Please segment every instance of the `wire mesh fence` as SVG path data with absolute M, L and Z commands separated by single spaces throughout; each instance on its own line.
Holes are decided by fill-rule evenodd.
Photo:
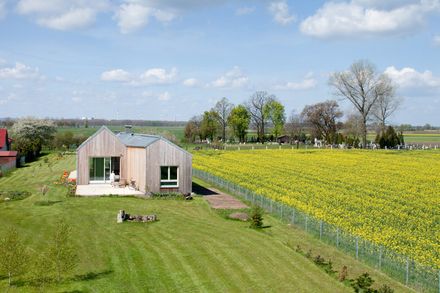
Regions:
M 273 200 L 262 195 L 257 194 L 250 190 L 211 174 L 197 169 L 193 169 L 193 175 L 201 179 L 240 197 L 244 200 L 259 206 L 269 213 L 278 218 L 283 222 L 292 224 L 326 243 L 334 246 L 361 261 L 383 272 L 402 283 L 421 292 L 440 292 L 440 270 L 438 270 L 420 265 L 414 261 L 383 246 L 378 245 L 342 230 L 335 226 L 313 217 L 295 208 Z

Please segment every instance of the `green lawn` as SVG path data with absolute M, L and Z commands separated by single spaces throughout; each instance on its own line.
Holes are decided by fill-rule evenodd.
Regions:
M 42 159 L 14 172 L 7 177 L 0 179 L 0 190 L 29 190 L 34 194 L 25 200 L 0 203 L 0 234 L 9 226 L 16 227 L 30 249 L 37 251 L 43 247 L 58 221 L 63 217 L 73 228 L 73 243 L 78 247 L 80 263 L 75 273 L 77 276 L 60 285 L 48 287 L 44 291 L 71 292 L 277 292 L 351 292 L 350 288 L 340 283 L 292 248 L 299 244 L 305 252 L 310 248 L 314 253 L 333 260 L 336 271 L 344 265 L 348 266 L 349 278 L 366 271 L 370 272 L 379 284 L 384 283 L 390 284 L 398 292 L 410 291 L 385 276 L 359 263 L 352 258 L 320 242 L 301 231 L 292 228 L 267 215 L 264 222 L 271 227 L 258 231 L 250 229 L 247 223 L 224 219 L 223 215 L 211 210 L 203 198 L 197 197 L 192 201 L 143 199 L 112 197 L 88 198 L 66 198 L 64 187 L 53 184 L 64 170 L 74 169 L 74 155 L 61 158 L 49 154 L 48 164 Z M 116 224 L 116 213 L 121 209 L 134 214 L 157 214 L 160 221 L 148 224 L 134 223 Z M 53 205 L 41 206 L 33 204 L 44 199 L 38 191 L 45 184 L 49 185 L 49 193 L 45 196 Z M 14 288 L 10 292 L 34 291 L 36 289 L 25 284 Z M 7 279 L 0 280 L 0 290 L 7 290 Z
M 410 144 L 426 144 L 439 145 L 440 147 L 440 133 L 436 132 L 429 132 L 425 133 L 421 132 L 404 132 L 404 139 L 405 143 Z M 368 136 L 368 140 L 370 140 L 374 141 L 376 136 L 377 135 L 373 133 L 369 133 Z

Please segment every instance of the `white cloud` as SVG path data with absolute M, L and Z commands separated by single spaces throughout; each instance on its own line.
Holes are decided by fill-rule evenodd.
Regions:
M 39 19 L 37 22 L 41 25 L 50 28 L 58 30 L 66 30 L 83 28 L 88 26 L 95 21 L 95 13 L 92 9 L 86 8 L 81 8 L 79 9 L 75 9 L 67 12 L 58 16 L 46 18 Z
M 276 22 L 282 25 L 286 25 L 291 23 L 291 22 L 295 21 L 295 16 L 290 13 L 288 4 L 286 0 L 282 1 L 271 2 L 268 8 L 273 17 Z
M 256 8 L 254 7 L 250 7 L 244 6 L 246 7 L 241 7 L 237 9 L 236 8 L 235 14 L 238 16 L 246 15 L 251 14 L 255 11 Z
M 189 87 L 194 87 L 198 85 L 199 85 L 199 81 L 197 79 L 193 78 L 188 78 L 190 79 L 187 79 L 183 81 L 183 85 Z
M 16 94 L 12 93 L 10 94 L 4 98 L 0 99 L 0 105 L 5 105 L 12 101 L 17 100 L 17 98 Z
M 108 0 L 98 0 L 94 1 L 74 0 L 67 1 L 59 0 L 20 0 L 17 4 L 17 11 L 21 14 L 34 16 L 37 23 L 43 26 L 59 30 L 67 30 L 83 28 L 88 26 L 94 23 L 98 13 L 108 10 L 110 7 Z
M 402 88 L 427 88 L 425 87 L 434 88 L 440 88 L 440 77 L 434 76 L 432 72 L 427 70 L 423 72 L 420 72 L 414 69 L 415 68 L 406 67 L 399 70 L 393 66 L 389 66 L 384 72 L 386 74 L 398 85 Z
M 208 86 L 210 86 L 220 88 L 238 88 L 243 86 L 247 84 L 249 80 L 248 78 L 241 70 L 238 66 L 235 66 L 235 67 L 209 84 Z
M 135 85 L 153 85 L 168 84 L 176 82 L 177 73 L 177 69 L 173 67 L 169 70 L 162 68 L 152 68 L 147 70 L 139 75 L 134 74 L 129 72 L 122 69 L 115 69 L 103 72 L 101 75 L 101 80 L 106 81 L 111 81 L 124 82 L 128 84 Z
M 120 5 L 115 15 L 119 27 L 122 33 L 129 33 L 140 29 L 144 27 L 148 24 L 150 17 L 155 17 L 158 22 L 166 23 L 172 21 L 176 16 L 176 14 L 170 10 L 169 11 L 157 8 L 140 3 L 125 3 Z
M 122 69 L 116 69 L 112 70 L 106 71 L 101 74 L 101 80 L 108 81 L 129 81 L 130 77 L 130 74 L 126 71 Z
M 6 0 L 0 0 L 0 19 L 2 19 L 6 14 Z
M 167 92 L 162 93 L 158 95 L 158 100 L 161 101 L 166 101 L 170 100 L 171 96 L 169 92 L 165 91 Z
M 0 67 L 0 79 L 33 79 L 44 78 L 44 77 L 40 75 L 38 68 L 33 68 L 18 62 L 12 67 Z
M 379 5 L 380 1 L 370 0 L 354 0 L 350 2 L 329 2 L 325 4 L 313 15 L 305 19 L 300 25 L 300 29 L 303 34 L 321 38 L 336 37 L 362 36 L 380 34 L 402 34 L 414 31 L 420 28 L 424 25 L 429 14 L 435 12 L 440 12 L 440 0 L 403 1 L 398 5 L 396 1 L 393 1 L 392 5 Z
M 140 76 L 137 82 L 144 84 L 168 84 L 174 82 L 177 75 L 177 69 L 175 68 L 171 68 L 171 70 L 167 71 L 166 69 L 162 68 L 153 68 L 147 70 L 142 74 Z
M 314 79 L 312 74 L 308 74 L 302 81 L 296 82 L 288 82 L 284 84 L 279 85 L 275 85 L 275 89 L 282 90 L 307 90 L 315 88 L 317 85 L 317 83 L 316 79 Z
M 436 35 L 438 36 L 434 36 L 433 41 L 436 46 L 440 46 L 440 35 Z

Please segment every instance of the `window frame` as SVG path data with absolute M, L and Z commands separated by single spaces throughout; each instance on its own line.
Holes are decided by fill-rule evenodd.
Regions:
M 178 188 L 179 186 L 179 167 L 177 166 L 160 166 L 160 188 Z M 175 179 L 170 179 L 171 177 L 171 168 L 176 168 L 177 178 Z M 168 173 L 167 179 L 162 179 L 162 168 L 167 168 L 167 175 Z M 168 183 L 176 183 L 173 185 L 163 185 L 163 183 L 167 184 Z

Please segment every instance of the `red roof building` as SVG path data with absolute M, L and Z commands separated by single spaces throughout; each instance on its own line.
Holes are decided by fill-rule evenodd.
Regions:
M 5 151 L 10 149 L 9 139 L 8 136 L 7 129 L 4 129 L 0 128 L 0 151 Z
M 11 151 L 10 148 L 10 140 L 6 129 L 0 129 L 0 174 L 8 170 L 16 167 L 17 153 L 17 151 Z

